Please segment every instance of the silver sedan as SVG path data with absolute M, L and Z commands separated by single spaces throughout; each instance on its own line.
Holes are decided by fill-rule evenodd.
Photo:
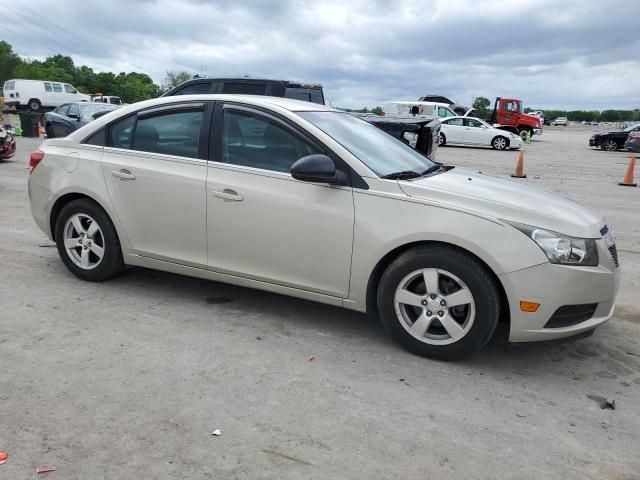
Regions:
M 258 96 L 199 95 L 153 99 L 113 111 L 64 138 L 47 140 L 31 156 L 29 186 L 32 213 L 37 224 L 57 245 L 61 260 L 74 275 L 87 281 L 104 281 L 130 266 L 140 266 L 265 290 L 377 314 L 393 336 L 409 350 L 434 358 L 453 359 L 481 350 L 493 334 L 499 320 L 508 323 L 512 342 L 544 340 L 589 333 L 611 317 L 620 274 L 614 236 L 602 215 L 566 199 L 516 183 L 437 163 L 368 123 L 341 111 L 306 102 Z

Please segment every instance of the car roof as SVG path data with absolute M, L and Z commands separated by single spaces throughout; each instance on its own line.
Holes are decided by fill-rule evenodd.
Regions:
M 266 108 L 279 107 L 293 112 L 310 111 L 330 111 L 339 112 L 340 110 L 334 109 L 320 104 L 287 98 L 258 95 L 220 94 L 197 94 L 193 95 L 183 95 L 164 97 L 160 97 L 130 105 L 124 108 L 134 111 L 139 110 L 141 107 L 146 108 L 157 106 L 168 105 L 172 103 L 180 103 L 198 101 L 236 101 Z

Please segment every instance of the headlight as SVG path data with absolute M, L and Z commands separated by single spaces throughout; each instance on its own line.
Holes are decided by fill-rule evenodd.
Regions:
M 557 264 L 579 266 L 596 266 L 599 264 L 598 251 L 595 239 L 587 239 L 575 238 L 558 233 L 526 225 L 519 224 L 508 222 L 513 226 L 521 231 L 530 238 L 541 248 L 548 258 L 551 263 Z

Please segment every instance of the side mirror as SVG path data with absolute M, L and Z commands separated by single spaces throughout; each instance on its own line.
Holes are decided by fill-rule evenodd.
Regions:
M 101 110 L 103 111 L 99 111 L 93 114 L 92 117 L 94 120 L 111 112 L 109 111 L 111 110 Z
M 69 113 L 67 116 L 72 119 L 79 120 L 79 115 L 74 113 Z
M 303 157 L 298 160 L 291 166 L 290 171 L 293 178 L 301 181 L 322 183 L 335 184 L 344 184 L 339 175 L 340 172 L 336 171 L 335 164 L 331 158 L 325 155 L 320 154 L 316 154 Z

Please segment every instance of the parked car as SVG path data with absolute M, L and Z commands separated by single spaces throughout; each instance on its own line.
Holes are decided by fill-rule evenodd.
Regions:
M 439 146 L 455 144 L 477 146 L 490 146 L 497 150 L 514 149 L 522 147 L 522 140 L 520 136 L 506 131 L 495 128 L 486 122 L 478 118 L 459 116 L 455 116 L 441 120 L 441 128 L 438 139 Z
M 322 85 L 283 80 L 243 77 L 235 78 L 199 78 L 186 81 L 164 93 L 161 97 L 196 94 L 243 94 L 260 95 L 289 98 L 325 105 Z
M 568 125 L 568 121 L 567 117 L 558 117 L 552 122 L 552 126 L 566 126 Z
M 517 183 L 457 167 L 438 164 L 369 123 L 350 114 L 308 102 L 260 96 L 200 95 L 189 97 L 158 98 L 115 110 L 61 139 L 46 140 L 30 157 L 29 194 L 32 214 L 38 227 L 55 242 L 63 264 L 78 278 L 100 282 L 121 273 L 125 265 L 136 265 L 304 298 L 364 312 L 375 312 L 403 346 L 422 355 L 443 359 L 465 356 L 481 349 L 492 336 L 500 318 L 508 322 L 511 342 L 546 340 L 589 333 L 611 317 L 620 277 L 614 234 L 602 215 L 560 196 Z
M 528 112 L 528 114 L 539 118 L 540 120 L 540 124 L 543 125 L 545 124 L 545 117 L 544 112 L 539 110 L 534 110 L 536 111 L 532 111 Z
M 60 82 L 17 79 L 11 79 L 4 83 L 5 104 L 9 106 L 22 107 L 27 107 L 33 111 L 38 111 L 44 108 L 56 107 L 69 102 L 90 101 L 90 96 L 80 93 L 71 84 Z
M 62 105 L 54 110 L 50 112 L 45 113 L 45 131 L 48 138 L 63 137 L 76 130 L 97 118 L 120 107 L 119 106 L 100 103 L 86 102 L 76 102 Z
M 443 103 L 430 102 L 424 101 L 392 101 L 384 104 L 382 108 L 385 116 L 404 118 L 422 118 L 432 120 L 438 118 L 443 118 L 452 117 L 456 115 L 454 111 L 447 105 Z
M 628 136 L 631 132 L 635 132 L 640 131 L 640 124 L 632 125 L 622 130 L 614 130 L 607 132 L 594 133 L 589 140 L 589 146 L 592 147 L 600 148 L 607 151 L 616 151 L 624 147 Z
M 5 160 L 10 158 L 14 156 L 16 151 L 16 143 L 13 135 L 6 130 L 0 125 L 0 159 Z
M 396 118 L 371 114 L 355 114 L 359 117 L 374 125 L 380 129 L 409 145 L 413 148 L 427 156 L 430 160 L 435 161 L 438 145 L 438 141 L 440 129 L 440 123 L 438 120 L 424 119 L 419 117 L 413 118 Z
M 419 98 L 419 101 L 439 103 L 443 104 L 449 107 L 457 115 L 465 115 L 469 110 L 469 108 L 465 106 L 457 104 L 448 98 L 441 95 L 434 94 L 430 94 Z
M 120 97 L 116 96 L 98 95 L 91 95 L 91 100 L 94 102 L 103 103 L 121 106 L 123 105 L 123 103 Z
M 628 150 L 635 153 L 640 153 L 640 130 L 632 130 L 629 134 L 625 142 L 624 147 Z

